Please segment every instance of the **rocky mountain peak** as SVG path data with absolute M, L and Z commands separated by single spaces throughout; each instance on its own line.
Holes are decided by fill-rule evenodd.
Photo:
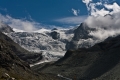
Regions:
M 89 32 L 94 30 L 96 29 L 91 28 L 90 29 L 86 23 L 81 23 L 79 27 L 78 25 L 78 28 L 74 30 L 74 35 L 73 40 L 79 41 L 77 40 L 82 39 L 87 39 L 93 37 L 89 35 Z

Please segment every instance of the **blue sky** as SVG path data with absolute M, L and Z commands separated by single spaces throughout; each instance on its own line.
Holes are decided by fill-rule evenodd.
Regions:
M 39 23 L 43 26 L 50 25 L 58 26 L 63 27 L 70 26 L 74 26 L 81 23 L 81 22 L 85 20 L 88 15 L 88 11 L 85 2 L 84 4 L 82 0 L 0 0 L 0 13 L 2 16 L 6 16 L 7 15 L 11 17 L 12 18 L 17 19 L 21 19 L 25 20 L 32 21 Z M 120 0 L 92 0 L 94 2 L 101 1 L 105 1 L 109 3 L 110 4 L 114 3 L 112 2 L 117 2 L 117 4 L 120 4 Z M 89 1 L 91 0 L 89 0 L 87 0 Z M 79 17 L 79 21 L 78 19 Z M 63 19 L 63 23 L 62 21 Z M 73 24 L 72 22 L 73 20 Z
M 78 10 L 79 9 L 81 13 L 79 14 L 82 15 L 87 15 L 87 10 L 85 4 L 83 4 L 81 0 L 0 0 L 0 7 L 7 10 L 5 11 L 7 12 L 3 12 L 5 15 L 5 13 L 11 15 L 13 17 L 21 18 L 26 17 L 32 16 L 32 18 L 39 21 L 40 19 L 40 21 L 44 21 L 58 18 L 65 17 L 73 16 L 72 12 L 71 11 L 72 7 L 73 8 Z
M 54 24 L 53 20 L 54 21 L 56 19 L 67 17 L 72 17 L 75 15 L 73 14 L 71 9 L 74 8 L 72 9 L 80 10 L 79 16 L 82 15 L 87 15 L 87 9 L 85 4 L 83 4 L 81 0 L 0 0 L 0 13 L 2 13 L 4 15 L 8 14 L 12 17 L 17 18 L 24 18 L 31 19 L 31 18 L 36 21 L 44 24 Z

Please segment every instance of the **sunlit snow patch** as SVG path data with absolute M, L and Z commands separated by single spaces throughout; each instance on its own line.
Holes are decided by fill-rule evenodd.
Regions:
M 60 52 L 56 51 L 42 51 L 43 59 L 40 61 L 36 63 L 32 64 L 30 64 L 30 67 L 41 64 L 47 62 L 56 61 L 64 56 L 66 51 L 58 51 Z

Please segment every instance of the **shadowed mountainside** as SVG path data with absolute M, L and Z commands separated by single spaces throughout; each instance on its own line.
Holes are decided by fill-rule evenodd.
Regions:
M 52 75 L 46 74 L 41 74 L 43 73 L 38 74 L 34 72 L 30 69 L 30 67 L 28 63 L 20 59 L 17 55 L 26 53 L 29 52 L 21 48 L 18 44 L 14 43 L 11 39 L 2 33 L 0 31 L 0 80 L 14 80 L 15 77 L 15 80 L 59 80 L 58 77 Z
M 12 39 L 0 32 L 0 39 L 4 40 L 2 41 L 7 41 L 8 45 L 9 43 L 9 48 L 14 52 L 15 52 L 17 56 L 20 56 L 18 57 L 25 61 L 29 63 L 33 63 L 38 61 L 42 59 L 42 54 L 34 53 L 28 51 L 24 49 L 19 45 L 12 40 Z
M 50 73 L 58 75 L 59 74 L 65 77 L 72 78 L 70 79 L 77 80 L 93 80 L 91 79 L 100 80 L 119 80 L 120 78 L 120 68 L 119 70 L 120 64 L 120 36 L 118 36 L 114 38 L 109 38 L 107 39 L 103 42 L 97 44 L 90 48 L 86 49 L 87 48 L 82 48 L 74 50 L 68 50 L 63 58 L 62 58 L 53 64 L 46 64 L 44 67 L 40 68 L 39 69 L 39 65 L 33 67 L 34 70 L 39 71 L 45 73 Z

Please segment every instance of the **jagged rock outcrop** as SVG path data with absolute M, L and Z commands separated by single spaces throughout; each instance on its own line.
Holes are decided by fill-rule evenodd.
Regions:
M 59 39 L 60 37 L 60 33 L 59 33 L 55 31 L 54 31 L 50 33 L 52 34 L 51 35 L 53 39 Z

